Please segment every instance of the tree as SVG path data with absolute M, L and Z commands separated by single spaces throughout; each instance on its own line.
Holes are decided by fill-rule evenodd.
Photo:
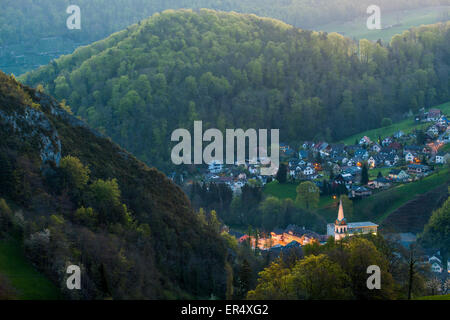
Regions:
M 9 207 L 5 200 L 2 198 L 0 198 L 0 236 L 3 231 L 9 232 L 12 226 L 12 211 Z
M 290 289 L 288 281 L 289 269 L 284 267 L 282 262 L 279 258 L 278 260 L 274 261 L 271 265 L 259 273 L 258 285 L 255 290 L 249 291 L 247 295 L 247 299 L 252 300 L 276 300 L 287 299 L 292 298 Z
M 442 257 L 444 262 L 447 261 L 449 253 L 450 247 L 450 196 L 445 202 L 442 207 L 434 211 L 429 221 L 425 226 L 424 231 L 420 237 L 421 242 L 427 247 L 432 248 L 439 248 Z M 447 263 L 443 263 L 445 273 L 447 273 Z
M 7 156 L 3 151 L 0 151 L 0 194 L 3 195 L 9 195 L 13 192 L 15 187 L 14 182 L 13 168 L 10 161 Z
M 247 293 L 250 289 L 251 282 L 252 276 L 252 270 L 248 261 L 244 258 L 239 269 L 238 278 L 238 284 L 237 299 L 243 299 L 247 294 Z
M 383 118 L 382 123 L 381 121 L 381 126 L 383 127 L 387 127 L 392 125 L 392 119 L 390 118 Z
M 284 211 L 283 204 L 282 200 L 275 197 L 268 197 L 261 203 L 259 208 L 261 212 L 262 218 L 262 224 L 263 228 L 267 231 L 272 231 L 278 224 L 278 226 L 283 223 L 283 215 Z
M 287 179 L 287 166 L 285 163 L 281 163 L 277 173 L 276 178 L 279 183 L 286 183 Z
M 364 300 L 371 299 L 392 299 L 394 296 L 394 282 L 392 276 L 388 271 L 388 262 L 386 258 L 375 246 L 372 242 L 365 238 L 355 236 L 357 237 L 350 237 L 345 244 L 345 255 L 341 261 L 344 270 L 347 272 L 351 279 L 353 293 L 356 299 L 360 299 Z M 367 268 L 372 265 L 375 265 L 379 267 L 381 271 L 381 290 L 368 290 L 366 283 L 368 277 L 367 272 Z
M 297 299 L 319 300 L 330 299 L 349 299 L 352 295 L 350 284 L 350 279 L 337 262 L 331 261 L 324 253 L 317 256 L 311 255 L 297 262 L 291 273 L 288 277 L 288 282 L 292 291 L 291 295 Z
M 316 208 L 319 202 L 320 198 L 320 192 L 319 188 L 312 182 L 308 181 L 306 182 L 300 183 L 296 190 L 297 190 L 297 192 L 296 203 L 303 208 L 307 209 L 311 209 Z
M 366 163 L 365 162 L 362 168 L 361 177 L 361 185 L 367 185 L 369 181 L 369 177 L 368 168 Z
M 411 244 L 408 250 L 407 262 L 408 268 L 408 300 L 411 300 L 413 292 L 414 287 L 416 283 L 419 279 L 418 278 L 420 270 L 422 252 L 421 252 L 416 244 Z
M 70 156 L 67 156 L 60 160 L 60 169 L 62 173 L 63 181 L 63 188 L 67 188 L 71 190 L 82 190 L 86 185 L 89 179 L 89 175 L 90 173 L 89 168 L 84 166 L 78 158 Z

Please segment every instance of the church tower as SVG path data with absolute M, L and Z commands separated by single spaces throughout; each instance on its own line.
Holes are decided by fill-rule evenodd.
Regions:
M 334 237 L 335 235 L 335 240 L 339 240 L 343 239 L 346 235 L 348 230 L 348 228 L 344 214 L 342 199 L 340 201 L 338 216 L 334 226 L 335 232 Z

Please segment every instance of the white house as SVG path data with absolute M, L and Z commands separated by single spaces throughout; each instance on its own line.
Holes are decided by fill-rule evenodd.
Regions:
M 415 156 L 413 153 L 409 152 L 407 152 L 405 156 L 405 161 L 408 162 L 414 162 Z
M 404 132 L 400 130 L 401 131 L 397 131 L 394 135 L 394 137 L 398 139 L 399 138 L 401 138 L 404 134 Z
M 446 162 L 446 154 L 441 152 L 439 152 L 436 156 L 435 163 L 438 164 L 445 164 Z
M 308 166 L 303 170 L 303 174 L 306 176 L 309 176 L 314 174 L 315 172 L 315 171 L 312 167 Z
M 375 143 L 372 147 L 372 151 L 378 153 L 380 152 L 382 148 L 381 147 L 378 143 Z
M 208 164 L 208 170 L 212 173 L 214 174 L 219 173 L 223 170 L 223 164 L 221 162 L 217 161 L 213 161 Z
M 442 262 L 440 259 L 433 255 L 433 256 L 429 258 L 428 262 L 430 263 L 432 272 L 437 273 L 442 273 L 443 269 Z
M 439 134 L 439 128 L 438 130 L 437 126 L 434 125 L 432 126 L 426 131 L 430 134 L 436 136 Z

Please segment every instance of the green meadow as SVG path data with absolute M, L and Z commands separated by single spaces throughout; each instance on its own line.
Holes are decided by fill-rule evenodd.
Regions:
M 57 287 L 49 280 L 35 269 L 27 260 L 24 255 L 22 246 L 16 240 L 0 240 L 0 274 L 8 279 L 10 284 L 14 289 L 16 291 L 15 298 L 22 300 L 53 300 L 60 299 L 60 293 Z
M 445 20 L 445 12 L 449 12 L 450 8 L 449 6 L 442 6 L 440 7 L 431 7 L 393 12 L 384 14 L 381 9 L 381 24 L 384 29 L 378 30 L 369 30 L 366 23 L 368 15 L 364 15 L 357 19 L 345 22 L 336 22 L 324 25 L 316 26 L 315 30 L 331 32 L 337 32 L 347 37 L 359 40 L 360 39 L 366 39 L 375 41 L 381 39 L 388 44 L 395 34 L 400 34 L 412 27 L 416 27 L 422 25 L 433 24 Z
M 414 117 L 411 117 L 402 121 L 394 123 L 391 125 L 386 127 L 374 129 L 358 133 L 347 138 L 341 141 L 341 143 L 348 144 L 354 144 L 356 140 L 360 140 L 364 136 L 369 137 L 372 141 L 376 141 L 379 137 L 383 138 L 394 135 L 398 131 L 402 130 L 405 134 L 410 133 L 416 129 L 423 129 L 431 125 L 428 123 L 417 123 L 414 121 Z M 446 114 L 450 114 L 450 102 L 449 102 L 436 106 L 435 108 L 441 109 L 442 112 Z

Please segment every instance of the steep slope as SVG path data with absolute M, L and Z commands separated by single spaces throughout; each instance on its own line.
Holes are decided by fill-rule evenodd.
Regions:
M 439 209 L 448 197 L 447 191 L 448 189 L 448 183 L 446 183 L 422 195 L 418 195 L 412 200 L 408 202 L 393 212 L 383 221 L 382 226 L 383 230 L 392 230 L 398 232 L 404 232 L 421 233 L 428 222 L 434 210 Z
M 87 47 L 80 48 L 72 55 L 66 56 L 20 78 L 28 84 L 35 86 L 42 84 L 46 90 L 60 99 L 65 99 L 75 113 L 136 155 L 140 159 L 163 170 L 170 170 L 170 133 L 177 128 L 191 128 L 194 120 L 203 120 L 204 127 L 227 128 L 280 128 L 281 139 L 285 142 L 297 143 L 302 140 L 315 139 L 338 140 L 351 134 L 380 126 L 383 118 L 401 119 L 406 113 L 450 100 L 449 82 L 450 23 L 420 27 L 396 36 L 388 47 L 366 41 L 356 43 L 339 35 L 300 30 L 279 21 L 248 15 L 201 10 L 197 12 L 180 10 L 158 14 L 111 37 Z
M 221 296 L 224 290 L 224 264 L 225 250 L 221 238 L 207 226 L 199 223 L 184 193 L 161 173 L 144 165 L 127 152 L 64 111 L 55 99 L 22 85 L 0 72 L 0 198 L 5 198 L 13 210 L 0 205 L 0 235 L 18 229 L 24 239 L 27 255 L 34 264 L 60 286 L 65 296 L 73 298 L 88 298 L 143 299 Z M 71 264 L 79 265 L 83 272 L 83 288 L 78 294 L 65 289 L 66 267 Z

